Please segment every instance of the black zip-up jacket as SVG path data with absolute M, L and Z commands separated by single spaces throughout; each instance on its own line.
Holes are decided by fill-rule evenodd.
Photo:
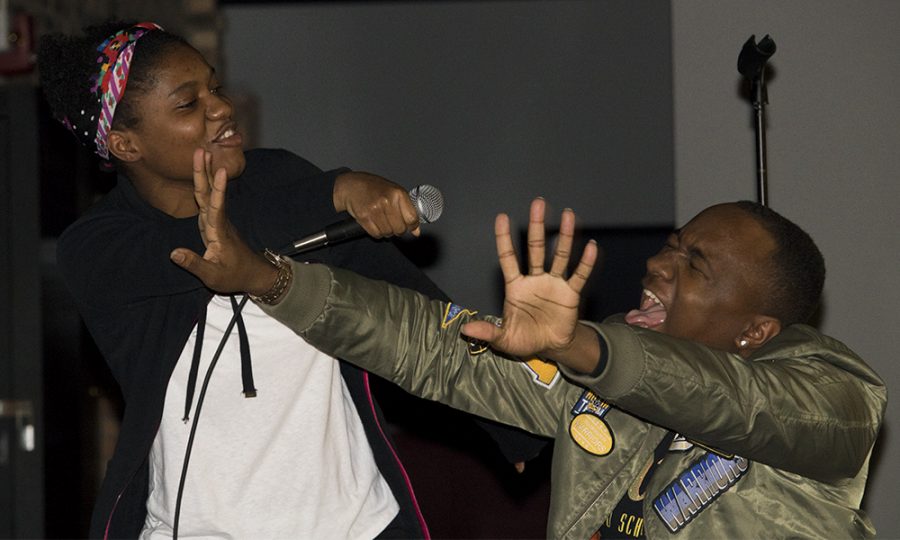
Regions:
M 212 294 L 197 278 L 170 262 L 169 254 L 175 247 L 187 247 L 201 254 L 204 250 L 195 217 L 176 219 L 144 202 L 127 178 L 120 176 L 116 187 L 62 234 L 58 243 L 58 264 L 81 314 L 123 393 L 125 406 L 118 442 L 100 491 L 91 520 L 90 537 L 137 537 L 145 521 L 148 490 L 148 455 L 161 419 L 167 383 L 186 341 Z M 227 201 L 229 218 L 252 249 L 279 249 L 345 216 L 333 211 L 333 180 L 346 169 L 324 172 L 307 161 L 284 150 L 255 150 L 246 152 L 247 163 L 243 175 L 229 182 Z M 445 298 L 444 294 L 391 243 L 364 238 L 314 251 L 311 258 L 414 289 L 432 297 Z M 409 528 L 428 534 L 404 471 L 381 427 L 380 411 L 370 395 L 366 373 L 342 361 L 341 370 L 356 405 L 378 465 L 401 506 L 401 517 Z

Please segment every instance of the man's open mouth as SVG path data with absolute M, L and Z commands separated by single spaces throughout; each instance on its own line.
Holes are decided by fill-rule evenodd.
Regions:
M 627 323 L 645 328 L 654 328 L 659 326 L 665 321 L 667 313 L 666 308 L 655 294 L 647 289 L 644 289 L 641 298 L 640 307 L 627 313 L 625 318 Z

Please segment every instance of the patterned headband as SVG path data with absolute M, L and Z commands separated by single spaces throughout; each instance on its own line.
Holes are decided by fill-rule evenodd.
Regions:
M 158 25 L 151 22 L 141 22 L 127 29 L 121 30 L 107 39 L 96 48 L 101 54 L 96 61 L 100 66 L 99 73 L 92 79 L 93 85 L 90 91 L 99 97 L 100 109 L 95 138 L 96 152 L 99 156 L 105 159 L 109 159 L 108 142 L 108 137 L 117 105 L 124 92 L 136 41 L 150 30 L 164 30 Z

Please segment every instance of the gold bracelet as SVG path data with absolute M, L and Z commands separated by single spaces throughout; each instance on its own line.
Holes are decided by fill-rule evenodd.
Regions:
M 249 296 L 254 302 L 262 304 L 272 305 L 278 302 L 287 290 L 291 284 L 293 276 L 292 268 L 289 261 L 284 257 L 268 249 L 263 252 L 264 257 L 278 269 L 278 273 L 275 281 L 271 288 L 262 295 L 256 296 L 251 294 Z

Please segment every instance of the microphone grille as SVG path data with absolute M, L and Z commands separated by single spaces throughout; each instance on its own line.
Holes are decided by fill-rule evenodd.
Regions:
M 418 185 L 409 191 L 409 197 L 419 216 L 420 223 L 431 223 L 437 220 L 441 216 L 443 208 L 443 197 L 439 189 L 431 185 Z

